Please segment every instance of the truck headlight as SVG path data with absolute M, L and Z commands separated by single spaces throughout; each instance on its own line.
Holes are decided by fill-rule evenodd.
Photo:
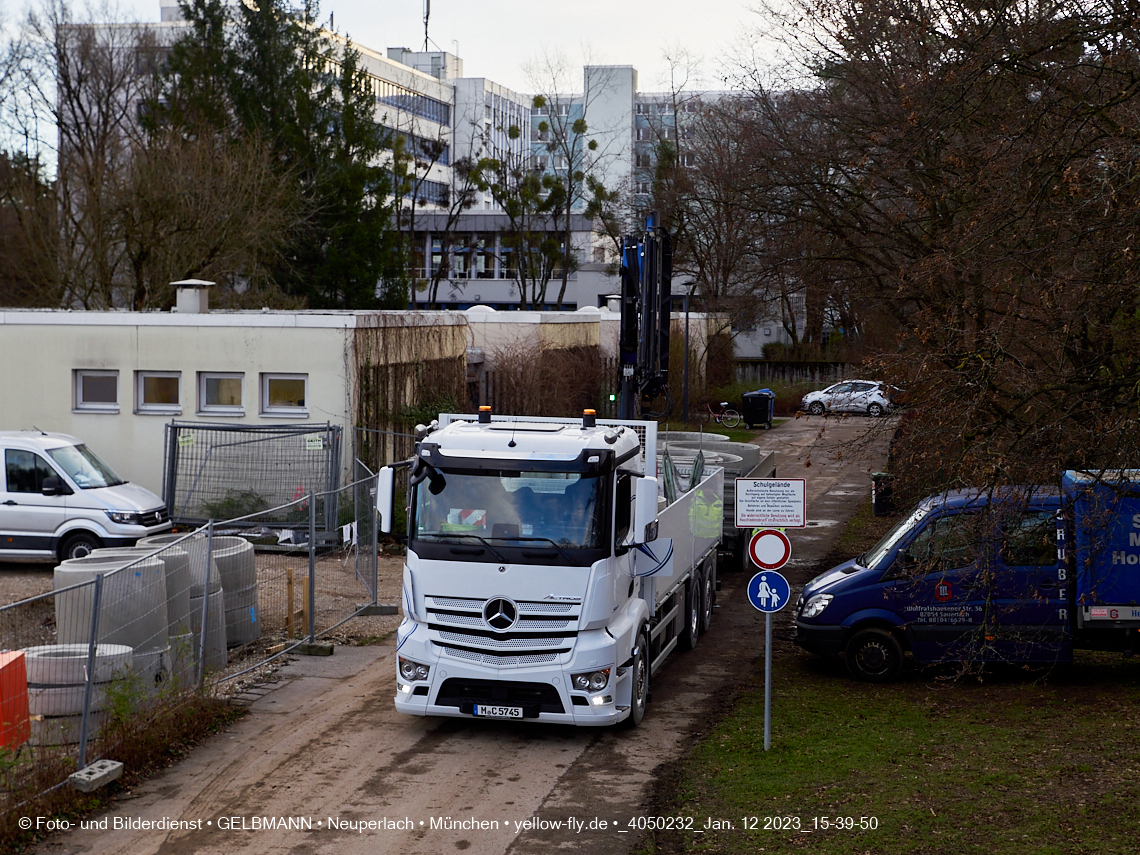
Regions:
M 117 510 L 106 510 L 105 512 L 111 521 L 117 524 L 130 525 L 141 525 L 140 515 L 136 512 L 123 511 Z
M 572 675 L 572 685 L 574 689 L 582 691 L 597 692 L 605 689 L 608 684 L 611 669 L 607 668 L 589 672 L 581 673 Z
M 808 599 L 802 608 L 801 615 L 802 618 L 813 618 L 822 613 L 834 597 L 830 594 L 817 594 Z
M 409 681 L 422 681 L 427 679 L 430 671 L 430 666 L 421 664 L 405 658 L 401 656 L 399 659 L 399 672 L 402 677 Z

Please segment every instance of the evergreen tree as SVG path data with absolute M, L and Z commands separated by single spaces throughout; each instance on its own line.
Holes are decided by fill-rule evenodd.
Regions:
M 301 215 L 270 275 L 285 292 L 305 299 L 310 308 L 351 308 L 402 307 L 406 301 L 406 253 L 392 222 L 391 177 L 379 163 L 389 137 L 374 120 L 375 104 L 368 78 L 351 43 L 334 37 L 318 25 L 319 6 L 310 0 L 294 12 L 280 0 L 226 7 L 220 0 L 183 0 L 182 10 L 192 29 L 173 49 L 162 100 L 169 105 L 161 115 L 192 133 L 208 132 L 232 135 L 235 141 L 264 140 L 271 150 L 275 168 L 295 181 L 301 201 Z

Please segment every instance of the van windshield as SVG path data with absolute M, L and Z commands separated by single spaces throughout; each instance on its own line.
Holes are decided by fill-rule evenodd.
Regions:
M 121 479 L 84 444 L 76 446 L 67 446 L 51 449 L 46 451 L 53 460 L 72 480 L 80 489 L 91 489 L 118 485 L 126 482 Z
M 898 523 L 870 550 L 859 557 L 856 562 L 862 567 L 871 568 L 877 567 L 892 549 L 913 530 L 918 523 L 929 513 L 929 508 L 919 507 Z

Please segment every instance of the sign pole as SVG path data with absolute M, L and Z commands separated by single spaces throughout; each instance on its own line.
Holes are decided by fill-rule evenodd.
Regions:
M 772 625 L 772 613 L 779 611 L 787 605 L 791 595 L 790 583 L 775 569 L 783 566 L 790 559 L 791 547 L 786 535 L 779 531 L 770 529 L 755 532 L 748 546 L 748 556 L 760 570 L 748 583 L 747 593 L 750 603 L 765 615 L 765 646 L 764 751 L 770 750 L 771 738 Z
M 765 612 L 765 701 L 764 724 L 764 751 L 770 750 L 771 710 L 771 675 L 772 657 L 771 653 L 772 635 L 772 617 L 770 612 Z

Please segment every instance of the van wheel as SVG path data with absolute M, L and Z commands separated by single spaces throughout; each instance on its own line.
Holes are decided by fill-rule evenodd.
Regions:
M 878 628 L 869 628 L 857 632 L 847 644 L 844 655 L 847 669 L 853 678 L 866 682 L 883 683 L 892 681 L 897 678 L 901 671 L 903 659 L 903 652 L 897 640 L 889 631 Z
M 631 667 L 631 676 L 632 684 L 630 704 L 630 715 L 621 723 L 624 727 L 632 729 L 638 726 L 644 717 L 649 697 L 650 666 L 649 657 L 649 636 L 647 628 L 643 627 L 639 634 L 638 645 L 638 652 Z
M 88 556 L 93 550 L 103 546 L 102 541 L 96 536 L 87 532 L 77 532 L 65 538 L 59 549 L 59 557 L 60 561 Z

